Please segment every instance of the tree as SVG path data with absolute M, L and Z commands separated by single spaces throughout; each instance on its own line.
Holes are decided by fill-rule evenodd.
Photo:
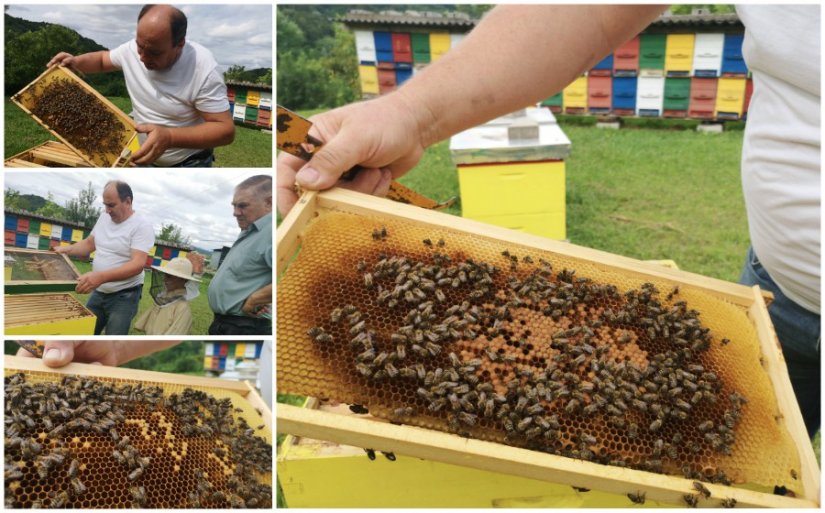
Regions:
M 4 191 L 4 202 L 5 208 L 10 208 L 18 210 L 25 210 L 24 201 L 19 191 L 8 187 Z
M 163 224 L 157 238 L 164 241 L 187 245 L 191 244 L 191 237 L 184 235 L 181 228 L 173 223 Z
M 34 212 L 44 216 L 59 219 L 66 219 L 66 209 L 57 204 L 54 200 L 53 194 L 49 191 L 46 203 Z
M 97 195 L 93 187 L 90 181 L 86 189 L 80 191 L 77 198 L 69 200 L 66 204 L 65 211 L 66 220 L 82 223 L 87 227 L 93 227 L 97 221 L 101 213 L 101 207 L 94 207 L 94 205 Z
M 5 63 L 5 88 L 6 94 L 15 93 L 44 71 L 46 63 L 55 55 L 63 50 L 76 55 L 80 51 L 79 36 L 76 32 L 59 25 L 48 24 L 35 31 L 26 32 L 6 42 Z

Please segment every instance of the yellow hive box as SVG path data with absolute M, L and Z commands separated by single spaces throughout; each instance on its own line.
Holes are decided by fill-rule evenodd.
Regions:
M 692 67 L 695 39 L 695 34 L 668 34 L 666 42 L 665 71 L 665 76 L 689 76 Z
M 249 90 L 247 94 L 247 105 L 253 106 L 257 107 L 259 105 L 260 97 L 260 91 L 254 90 Z
M 587 108 L 587 76 L 580 76 L 570 84 L 563 90 L 563 101 L 564 111 L 575 110 L 577 109 L 582 110 Z
M 93 335 L 96 319 L 93 313 L 68 293 L 40 293 L 36 294 L 5 295 L 5 335 Z
M 449 33 L 430 33 L 430 43 L 431 61 L 434 62 L 448 52 L 451 47 L 451 39 Z
M 379 87 L 377 69 L 375 66 L 367 65 L 359 65 L 359 74 L 362 93 L 379 95 Z
M 135 151 L 138 147 L 138 141 L 134 121 L 110 101 L 68 69 L 61 66 L 54 65 L 48 69 L 19 92 L 10 98 L 14 103 L 55 136 L 92 167 L 114 167 L 126 162 L 120 157 L 123 150 L 128 149 Z M 122 130 L 120 137 L 119 149 L 115 151 L 90 153 L 75 146 L 62 134 L 56 131 L 32 112 L 39 98 L 47 88 L 56 83 L 65 80 L 74 83 L 89 93 L 107 110 L 116 117 Z
M 737 119 L 741 117 L 743 109 L 746 84 L 746 78 L 724 78 L 719 78 L 714 115 L 715 118 L 729 118 Z
M 458 166 L 458 174 L 462 200 L 462 216 L 511 229 L 559 240 L 566 237 L 566 213 L 565 161 L 550 162 L 521 162 Z
M 39 145 L 12 156 L 5 161 L 5 167 L 13 168 L 44 167 L 89 167 L 89 164 L 85 161 L 72 150 L 64 144 L 58 141 L 48 141 Z

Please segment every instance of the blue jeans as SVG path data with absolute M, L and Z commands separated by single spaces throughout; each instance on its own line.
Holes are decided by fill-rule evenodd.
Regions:
M 739 282 L 746 285 L 758 285 L 763 289 L 772 292 L 775 298 L 768 310 L 783 352 L 790 378 L 809 436 L 813 438 L 819 429 L 821 420 L 820 389 L 820 353 L 821 331 L 820 316 L 801 307 L 784 295 L 761 264 L 751 246 L 748 251 L 746 260 Z
M 132 321 L 137 312 L 142 293 L 143 285 L 111 293 L 102 293 L 94 290 L 89 298 L 86 305 L 96 316 L 95 335 L 99 335 L 105 330 L 107 335 L 127 335 Z

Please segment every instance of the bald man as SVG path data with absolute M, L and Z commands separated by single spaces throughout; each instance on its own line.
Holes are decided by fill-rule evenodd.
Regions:
M 137 124 L 137 130 L 141 135 L 141 148 L 132 157 L 132 162 L 144 166 L 152 165 L 162 167 L 210 167 L 214 160 L 213 147 L 231 144 L 234 138 L 234 128 L 224 81 L 211 52 L 197 43 L 186 40 L 187 19 L 183 12 L 169 5 L 145 5 L 139 13 L 136 38 L 112 50 L 93 52 L 76 56 L 62 52 L 53 57 L 47 66 L 59 64 L 87 73 L 123 71 L 133 108 L 132 114 Z

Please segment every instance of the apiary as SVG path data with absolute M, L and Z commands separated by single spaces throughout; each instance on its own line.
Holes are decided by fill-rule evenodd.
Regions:
M 69 293 L 34 293 L 28 294 L 5 295 L 5 335 L 93 335 L 96 319 L 95 315 Z
M 667 268 L 341 190 L 305 194 L 278 229 L 277 382 L 279 393 L 296 393 L 365 407 L 369 418 L 278 405 L 278 429 L 286 433 L 612 493 L 625 498 L 628 493 L 666 504 L 716 506 L 731 498 L 743 506 L 812 506 L 818 503 L 819 470 L 795 400 L 762 297 L 758 290 Z M 795 498 L 772 495 L 775 485 L 793 493 Z M 694 482 L 712 491 L 709 498 L 695 488 Z
M 88 163 L 71 149 L 63 143 L 56 141 L 48 141 L 19 153 L 5 160 L 5 167 L 10 168 L 29 168 L 52 167 L 89 167 Z
M 80 273 L 67 255 L 47 251 L 12 248 L 8 247 L 5 250 L 5 268 L 9 270 L 5 283 L 5 293 L 10 294 L 40 292 L 74 291 Z
M 46 368 L 38 359 L 5 357 L 5 499 L 7 508 L 54 507 L 91 508 L 271 508 L 271 414 L 252 387 L 245 383 L 74 363 L 59 369 Z
M 107 99 L 65 67 L 53 66 L 11 98 L 14 103 L 55 136 L 91 167 L 114 167 L 125 162 L 121 155 L 125 148 L 135 152 L 139 147 L 134 121 Z M 26 159 L 17 159 L 18 164 Z

